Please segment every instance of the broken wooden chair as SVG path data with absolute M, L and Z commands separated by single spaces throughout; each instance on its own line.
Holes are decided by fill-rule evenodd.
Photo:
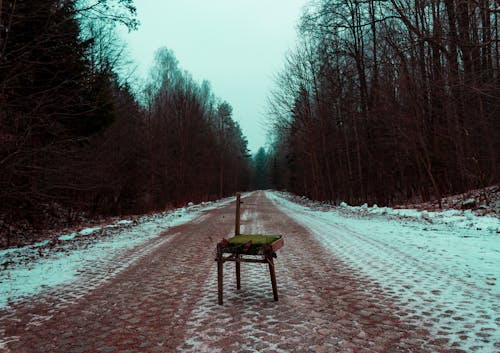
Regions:
M 218 269 L 218 304 L 223 305 L 223 263 L 230 261 L 235 262 L 236 272 L 237 290 L 241 289 L 241 280 L 240 267 L 241 263 L 267 263 L 269 267 L 274 300 L 278 302 L 278 295 L 274 263 L 273 259 L 276 258 L 276 251 L 282 247 L 284 243 L 282 235 L 240 234 L 240 216 L 241 196 L 238 192 L 236 195 L 236 207 L 235 236 L 228 239 L 224 239 L 216 245 L 216 258 Z

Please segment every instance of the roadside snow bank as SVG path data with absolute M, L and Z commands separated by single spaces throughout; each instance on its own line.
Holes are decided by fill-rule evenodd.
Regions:
M 342 201 L 339 206 L 334 206 L 328 203 L 311 200 L 303 196 L 298 196 L 283 192 L 274 192 L 267 194 L 279 196 L 281 203 L 287 202 L 287 207 L 304 206 L 312 210 L 323 211 L 334 211 L 347 217 L 351 217 L 371 219 L 382 219 L 393 220 L 405 223 L 415 223 L 424 224 L 429 230 L 433 226 L 444 226 L 450 230 L 456 229 L 467 230 L 474 232 L 478 231 L 482 234 L 500 234 L 500 218 L 494 214 L 478 214 L 471 210 L 446 209 L 444 210 L 432 211 L 410 208 L 406 209 L 402 208 L 378 207 L 378 205 L 369 206 L 366 204 L 359 206 L 351 206 Z
M 459 210 L 453 209 L 438 211 L 429 211 L 413 209 L 395 209 L 388 207 L 379 207 L 376 205 L 369 207 L 365 204 L 361 206 L 350 206 L 345 203 L 341 203 L 339 210 L 363 217 L 370 216 L 380 216 L 377 218 L 384 218 L 394 220 L 420 222 L 429 225 L 448 225 L 450 229 L 454 228 L 464 230 L 481 231 L 485 230 L 489 233 L 495 234 L 500 234 L 500 218 L 494 215 L 478 215 L 470 210 Z
M 29 246 L 0 250 L 0 309 L 13 303 L 54 287 L 78 280 L 84 270 L 98 265 L 105 265 L 127 251 L 157 237 L 168 229 L 188 222 L 201 215 L 202 212 L 221 207 L 234 200 L 234 198 L 227 198 L 219 201 L 204 203 L 161 213 L 144 216 L 134 221 L 128 220 L 121 220 L 111 224 L 83 229 L 79 231 L 57 237 L 51 241 L 47 240 Z M 134 259 L 125 263 L 130 264 Z M 170 239 L 166 236 L 165 241 Z

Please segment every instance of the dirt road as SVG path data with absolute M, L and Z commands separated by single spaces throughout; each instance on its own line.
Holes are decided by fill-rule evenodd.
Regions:
M 75 353 L 102 352 L 110 353 L 155 352 L 452 352 L 425 330 L 400 321 L 395 313 L 398 309 L 377 285 L 353 273 L 349 267 L 326 251 L 308 231 L 284 214 L 260 191 L 244 199 L 242 211 L 242 233 L 284 234 L 285 246 L 277 253 L 276 270 L 280 300 L 274 303 L 267 266 L 259 264 L 242 264 L 242 289 L 237 292 L 232 262 L 225 265 L 224 306 L 217 305 L 216 264 L 214 260 L 215 242 L 231 235 L 234 229 L 234 203 L 222 208 L 210 211 L 186 225 L 174 228 L 135 251 L 148 251 L 141 259 L 119 272 L 107 283 L 91 290 L 93 280 L 99 273 L 84 273 L 85 282 L 44 295 L 38 300 L 17 304 L 11 313 L 3 315 L 0 324 L 9 343 L 0 351 L 20 353 L 29 352 Z M 116 259 L 117 267 L 126 259 Z

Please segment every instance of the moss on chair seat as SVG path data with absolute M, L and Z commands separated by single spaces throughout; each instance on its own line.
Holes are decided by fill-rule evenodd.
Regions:
M 250 234 L 244 235 L 246 234 L 242 234 L 234 236 L 228 239 L 228 242 L 232 245 L 239 245 L 247 243 L 250 241 L 252 242 L 252 245 L 269 245 L 280 239 L 282 235 L 264 235 Z
M 242 235 L 237 235 L 228 239 L 223 239 L 218 245 L 219 257 L 221 253 L 229 253 L 253 255 L 264 255 L 267 257 L 276 257 L 275 251 L 283 245 L 283 239 L 281 235 L 271 235 L 249 234 L 244 234 Z

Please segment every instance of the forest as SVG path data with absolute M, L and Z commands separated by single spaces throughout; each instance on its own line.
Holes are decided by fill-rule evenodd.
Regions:
M 308 2 L 300 21 L 298 47 L 287 55 L 285 68 L 276 76 L 276 86 L 269 100 L 269 114 L 273 127 L 273 141 L 268 161 L 270 182 L 276 186 L 317 200 L 346 201 L 352 204 L 373 203 L 392 205 L 412 200 L 433 200 L 439 203 L 443 196 L 495 184 L 499 182 L 500 140 L 500 10 L 498 2 L 486 0 L 319 0 Z
M 440 202 L 443 196 L 496 184 L 499 180 L 500 142 L 500 6 L 492 0 L 308 0 L 298 24 L 298 42 L 284 59 L 284 69 L 276 75 L 275 89 L 269 94 L 268 113 L 271 141 L 267 149 L 261 148 L 252 160 L 244 134 L 234 119 L 231 104 L 216 96 L 208 81 L 198 82 L 180 64 L 171 48 L 158 48 L 147 82 L 139 86 L 129 80 L 127 59 L 116 28 L 138 29 L 139 24 L 133 0 L 0 0 L 0 234 L 8 243 L 16 237 L 10 225 L 44 229 L 62 218 L 65 224 L 79 223 L 82 214 L 91 217 L 146 213 L 227 196 L 242 190 L 276 188 L 317 199 L 354 204 L 371 203 L 394 205 L 413 200 Z
M 116 29 L 125 25 L 130 31 L 138 27 L 133 0 L 0 0 L 0 233 L 7 237 L 7 244 L 16 236 L 11 229 L 12 224 L 43 229 L 61 218 L 68 224 L 78 221 L 82 213 L 90 216 L 137 214 L 223 197 L 248 187 L 250 162 L 246 140 L 239 126 L 233 119 L 231 105 L 213 94 L 209 82 L 198 83 L 181 67 L 172 51 L 166 48 L 158 49 L 150 77 L 144 86 L 134 90 L 122 72 L 127 69 L 126 60 Z

